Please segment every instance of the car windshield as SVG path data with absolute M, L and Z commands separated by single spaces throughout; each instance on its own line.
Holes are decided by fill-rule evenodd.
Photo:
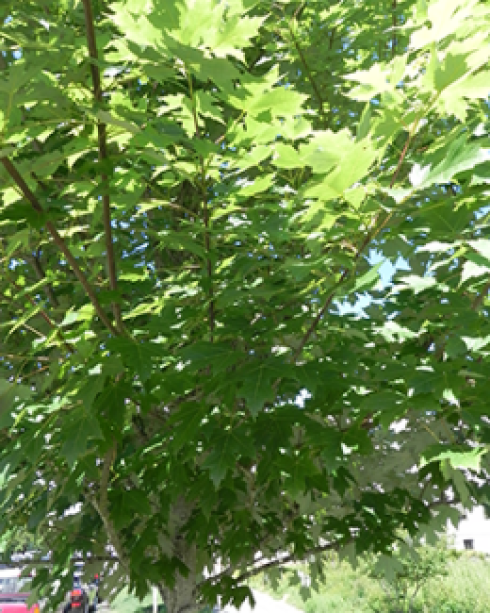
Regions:
M 24 585 L 25 587 L 26 580 L 22 578 L 14 577 L 10 577 L 6 578 L 0 578 L 0 593 L 17 593 L 22 592 Z

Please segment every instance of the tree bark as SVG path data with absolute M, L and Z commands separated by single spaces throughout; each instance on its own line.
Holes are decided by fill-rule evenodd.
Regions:
M 196 569 L 196 547 L 193 545 L 189 546 L 183 537 L 182 530 L 192 511 L 192 507 L 181 498 L 172 508 L 170 513 L 169 532 L 173 542 L 173 554 L 188 568 L 188 573 L 186 577 L 176 571 L 175 579 L 175 583 L 171 588 L 164 585 L 159 586 L 160 593 L 166 607 L 167 613 L 198 613 L 198 605 L 196 599 L 197 576 Z

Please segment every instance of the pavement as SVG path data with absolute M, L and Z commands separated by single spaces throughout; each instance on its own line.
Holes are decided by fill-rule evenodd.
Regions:
M 253 609 L 248 600 L 238 609 L 229 605 L 224 608 L 221 613 L 303 613 L 302 611 L 289 604 L 284 600 L 277 600 L 266 594 L 252 590 L 256 603 Z

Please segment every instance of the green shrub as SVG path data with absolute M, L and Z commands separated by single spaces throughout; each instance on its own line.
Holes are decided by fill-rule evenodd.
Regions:
M 292 570 L 279 572 L 277 585 L 273 588 L 270 580 L 256 577 L 252 586 L 256 589 L 267 592 L 279 598 L 287 596 L 288 602 L 307 613 L 398 613 L 404 610 L 403 605 L 393 597 L 393 592 L 386 592 L 386 585 L 372 576 L 373 558 L 365 557 L 355 571 L 347 562 L 341 562 L 336 558 L 329 558 L 324 565 L 324 578 L 319 584 L 317 591 L 311 589 L 311 594 L 305 597 L 299 581 L 290 583 L 293 576 Z M 471 555 L 472 552 L 456 552 L 441 545 L 439 548 L 422 548 L 420 560 L 409 562 L 419 566 L 410 569 L 416 579 L 419 572 L 428 572 L 432 575 L 419 589 L 411 605 L 411 613 L 490 613 L 490 562 L 480 555 Z M 306 567 L 300 567 L 303 572 L 307 571 Z

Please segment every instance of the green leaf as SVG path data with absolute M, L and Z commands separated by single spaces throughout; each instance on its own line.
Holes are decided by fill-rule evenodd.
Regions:
M 356 87 L 349 92 L 349 97 L 361 101 L 368 101 L 383 92 L 392 90 L 393 86 L 387 79 L 388 74 L 385 66 L 380 63 L 375 63 L 368 71 L 360 71 L 344 75 L 342 78 L 360 83 L 360 85 Z
M 63 442 L 61 448 L 61 453 L 72 470 L 77 461 L 87 453 L 87 448 L 90 440 L 103 438 L 97 419 L 91 411 L 82 406 L 71 409 L 68 418 L 64 421 L 63 428 Z
M 191 363 L 193 370 L 197 371 L 210 366 L 218 372 L 224 370 L 243 358 L 242 354 L 236 351 L 227 343 L 212 343 L 203 341 L 199 341 L 181 350 L 180 355 L 183 360 Z
M 249 375 L 249 376 L 244 382 L 240 390 L 240 396 L 244 398 L 252 416 L 256 417 L 266 404 L 272 402 L 275 397 L 274 383 L 273 378 L 278 374 L 268 370 L 265 368 L 259 368 Z
M 327 470 L 332 471 L 336 470 L 340 466 L 343 461 L 342 438 L 342 433 L 333 428 L 320 426 L 317 422 L 307 423 L 307 431 L 306 438 L 310 444 L 321 449 L 321 454 L 326 466 Z
M 219 486 L 230 470 L 234 469 L 238 458 L 253 458 L 255 453 L 254 446 L 246 434 L 243 427 L 225 430 L 219 433 L 213 441 L 214 445 L 211 451 L 203 464 L 203 468 L 208 470 L 215 487 Z
M 303 167 L 303 163 L 297 151 L 292 146 L 281 143 L 278 143 L 275 147 L 275 154 L 273 162 L 275 166 L 279 168 L 290 169 Z
M 123 363 L 130 372 L 134 372 L 138 374 L 143 382 L 148 380 L 156 367 L 161 368 L 169 363 L 168 351 L 165 345 L 152 342 L 141 342 L 123 338 L 116 338 L 108 340 L 107 348 L 121 357 Z
M 454 176 L 461 172 L 471 169 L 480 164 L 488 160 L 488 149 L 484 149 L 476 142 L 468 142 L 466 134 L 461 136 L 453 142 L 445 154 L 443 160 L 432 169 L 426 168 L 424 173 L 424 177 L 420 184 L 416 185 L 417 189 L 423 189 L 431 186 L 435 184 L 445 184 L 450 182 Z
M 193 403 L 182 406 L 172 420 L 172 424 L 178 421 L 179 425 L 173 429 L 172 448 L 178 451 L 187 444 L 194 441 L 195 436 L 199 430 L 202 423 L 208 412 L 208 408 L 204 406 L 199 407 Z
M 361 405 L 361 409 L 362 415 L 370 415 L 374 414 L 379 416 L 379 422 L 384 428 L 388 428 L 406 412 L 405 397 L 401 394 L 390 391 L 386 391 L 369 395 L 362 400 Z
M 253 116 L 259 116 L 265 112 L 269 113 L 272 117 L 293 117 L 303 113 L 303 103 L 307 100 L 307 96 L 282 87 L 281 86 L 256 96 L 245 105 L 244 109 Z
M 0 428 L 10 427 L 14 422 L 14 417 L 11 415 L 14 409 L 20 402 L 29 400 L 31 397 L 31 391 L 28 386 L 20 384 L 13 384 L 7 381 L 0 379 Z
M 356 279 L 354 287 L 352 292 L 357 292 L 368 289 L 368 288 L 372 288 L 379 279 L 379 268 L 383 265 L 384 261 L 380 261 L 371 268 L 364 274 Z
M 466 61 L 466 54 L 458 55 L 454 56 L 450 53 L 448 53 L 441 64 L 434 53 L 432 62 L 429 65 L 430 69 L 429 70 L 428 75 L 432 77 L 434 86 L 436 91 L 441 92 L 466 74 L 468 70 L 468 67 Z
M 397 284 L 397 289 L 408 289 L 412 290 L 416 294 L 422 292 L 432 287 L 438 283 L 434 277 L 421 277 L 414 275 L 408 275 L 399 279 L 402 283 Z
M 482 458 L 489 450 L 483 447 L 463 449 L 457 446 L 433 445 L 424 451 L 422 458 L 422 466 L 431 462 L 440 462 L 447 461 L 454 469 L 469 469 L 479 471 Z
M 476 239 L 478 240 L 469 241 L 468 243 L 477 253 L 481 254 L 484 258 L 490 262 L 490 240 L 486 239 Z

